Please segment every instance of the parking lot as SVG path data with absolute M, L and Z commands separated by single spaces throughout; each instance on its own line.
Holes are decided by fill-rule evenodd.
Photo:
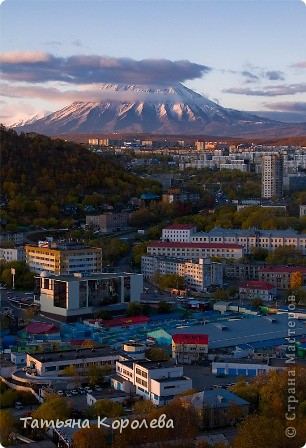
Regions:
M 211 373 L 211 367 L 196 366 L 192 366 L 186 365 L 184 368 L 184 375 L 192 379 L 193 387 L 196 391 L 210 390 L 214 386 L 225 386 L 229 384 L 236 383 L 245 377 L 232 376 L 220 377 L 222 378 L 217 377 Z

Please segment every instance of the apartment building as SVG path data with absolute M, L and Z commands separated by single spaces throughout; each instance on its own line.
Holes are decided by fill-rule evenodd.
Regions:
M 276 286 L 280 290 L 287 290 L 290 286 L 291 277 L 293 273 L 298 272 L 302 273 L 304 284 L 306 284 L 306 267 L 301 267 L 297 266 L 293 267 L 285 266 L 270 266 L 268 267 L 261 267 L 259 270 L 259 279 L 270 283 Z
M 179 362 L 185 363 L 189 364 L 194 361 L 200 361 L 201 359 L 205 359 L 208 352 L 208 336 L 205 334 L 172 334 L 172 357 Z
M 194 233 L 191 237 L 191 243 L 222 243 L 237 244 L 242 246 L 245 254 L 251 254 L 253 248 L 262 248 L 266 249 L 270 252 L 273 252 L 277 247 L 292 246 L 301 251 L 302 255 L 306 255 L 306 234 L 300 234 L 295 230 L 291 229 L 281 230 L 263 230 L 254 228 L 245 230 L 237 229 L 231 229 L 215 228 L 208 232 L 200 232 Z M 180 234 L 177 234 L 176 241 L 179 241 Z
M 198 202 L 200 199 L 200 195 L 197 193 L 182 192 L 178 188 L 177 191 L 170 192 L 162 194 L 162 201 L 166 203 L 181 202 L 185 203 L 188 202 Z
M 157 405 L 164 405 L 178 395 L 192 388 L 192 380 L 184 375 L 182 366 L 176 366 L 166 361 L 159 362 L 146 360 L 138 361 L 116 361 L 116 377 L 112 379 L 112 386 L 117 390 L 123 390 L 126 392 L 133 392 L 141 396 L 146 400 L 150 400 Z
M 228 258 L 237 260 L 243 257 L 244 253 L 244 250 L 242 246 L 237 244 L 211 243 L 198 243 L 194 242 L 190 243 L 184 242 L 167 242 L 155 242 L 150 244 L 147 248 L 147 253 L 151 255 L 160 256 L 166 256 L 180 258 L 187 260 L 187 259 L 200 258 L 206 258 L 215 257 L 224 259 Z
M 170 274 L 177 274 L 184 277 L 186 284 L 190 287 L 202 291 L 211 286 L 223 286 L 223 266 L 221 263 L 213 262 L 209 259 L 185 260 L 174 258 L 161 256 L 143 255 L 141 262 L 141 271 L 144 276 L 150 278 L 158 271 L 161 275 Z
M 300 205 L 299 208 L 299 215 L 301 219 L 303 217 L 306 216 L 306 205 Z
M 0 245 L 5 244 L 12 244 L 16 246 L 23 245 L 24 235 L 25 234 L 21 233 L 1 232 L 0 235 Z
M 264 301 L 271 301 L 277 296 L 277 290 L 276 285 L 263 280 L 251 280 L 242 283 L 239 288 L 239 293 L 241 298 L 248 299 L 260 299 Z
M 23 247 L 11 248 L 6 248 L 0 247 L 0 260 L 5 260 L 6 262 L 15 261 L 25 261 L 25 250 Z
M 102 306 L 140 300 L 140 296 L 143 291 L 143 277 L 141 274 L 119 273 L 109 273 L 85 275 L 78 273 L 71 275 L 49 275 L 44 272 L 35 278 L 35 288 L 34 295 L 36 303 L 40 304 L 41 312 L 50 317 L 63 321 L 74 321 L 81 317 L 92 315 L 93 311 L 98 309 Z
M 167 227 L 162 230 L 162 240 L 165 241 L 171 242 L 175 241 L 182 242 L 191 242 L 191 237 L 195 234 L 197 230 L 195 226 L 183 224 L 174 224 Z
M 129 213 L 124 212 L 118 213 L 113 212 L 104 213 L 99 215 L 86 215 L 86 225 L 93 225 L 94 229 L 103 233 L 107 233 L 126 229 L 128 225 L 129 219 Z
M 262 155 L 262 189 L 261 196 L 264 198 L 270 198 L 274 196 L 282 197 L 283 193 L 283 158 L 281 154 L 268 154 L 266 155 Z
M 25 246 L 26 254 L 26 262 L 31 270 L 38 274 L 44 271 L 48 273 L 57 275 L 79 273 L 102 273 L 102 248 L 94 248 L 85 246 L 81 243 L 69 242 L 60 242 L 46 241 L 44 242 L 39 242 L 38 246 L 28 245 Z

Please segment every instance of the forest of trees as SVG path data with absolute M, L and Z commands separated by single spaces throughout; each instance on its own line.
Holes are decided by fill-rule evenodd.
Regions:
M 90 152 L 83 146 L 57 139 L 53 140 L 48 137 L 37 134 L 18 134 L 11 129 L 7 129 L 2 126 L 0 130 L 1 136 L 1 162 L 2 200 L 5 204 L 2 208 L 0 217 L 2 228 L 6 230 L 17 230 L 18 226 L 56 227 L 59 224 L 64 227 L 68 220 L 61 207 L 68 204 L 77 204 L 79 214 L 84 215 L 83 209 L 86 205 L 99 206 L 105 203 L 111 204 L 126 203 L 132 197 L 138 197 L 145 192 L 161 193 L 161 185 L 156 182 L 140 178 L 128 172 L 122 167 L 109 159 Z

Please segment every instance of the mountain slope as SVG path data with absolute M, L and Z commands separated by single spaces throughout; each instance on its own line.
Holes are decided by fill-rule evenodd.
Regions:
M 116 84 L 103 84 L 100 89 L 98 102 L 76 102 L 58 111 L 39 119 L 14 128 L 27 132 L 37 132 L 49 135 L 65 133 L 125 133 L 182 134 L 201 134 L 227 136 L 259 136 L 267 132 L 269 136 L 292 135 L 306 135 L 306 124 L 287 124 L 263 118 L 244 112 L 224 108 L 180 84 L 176 84 L 171 87 L 152 87 Z

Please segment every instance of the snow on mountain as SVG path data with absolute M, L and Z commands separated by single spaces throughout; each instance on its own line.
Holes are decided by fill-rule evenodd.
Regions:
M 164 86 L 146 86 L 115 84 L 105 84 L 101 85 L 95 102 L 76 102 L 44 117 L 15 125 L 16 129 L 28 132 L 37 132 L 49 135 L 64 133 L 122 133 L 129 132 L 161 134 L 201 134 L 227 136 L 233 136 L 260 135 L 268 130 L 278 135 L 283 123 L 263 118 L 244 112 L 231 109 L 227 109 L 178 83 L 168 87 Z

